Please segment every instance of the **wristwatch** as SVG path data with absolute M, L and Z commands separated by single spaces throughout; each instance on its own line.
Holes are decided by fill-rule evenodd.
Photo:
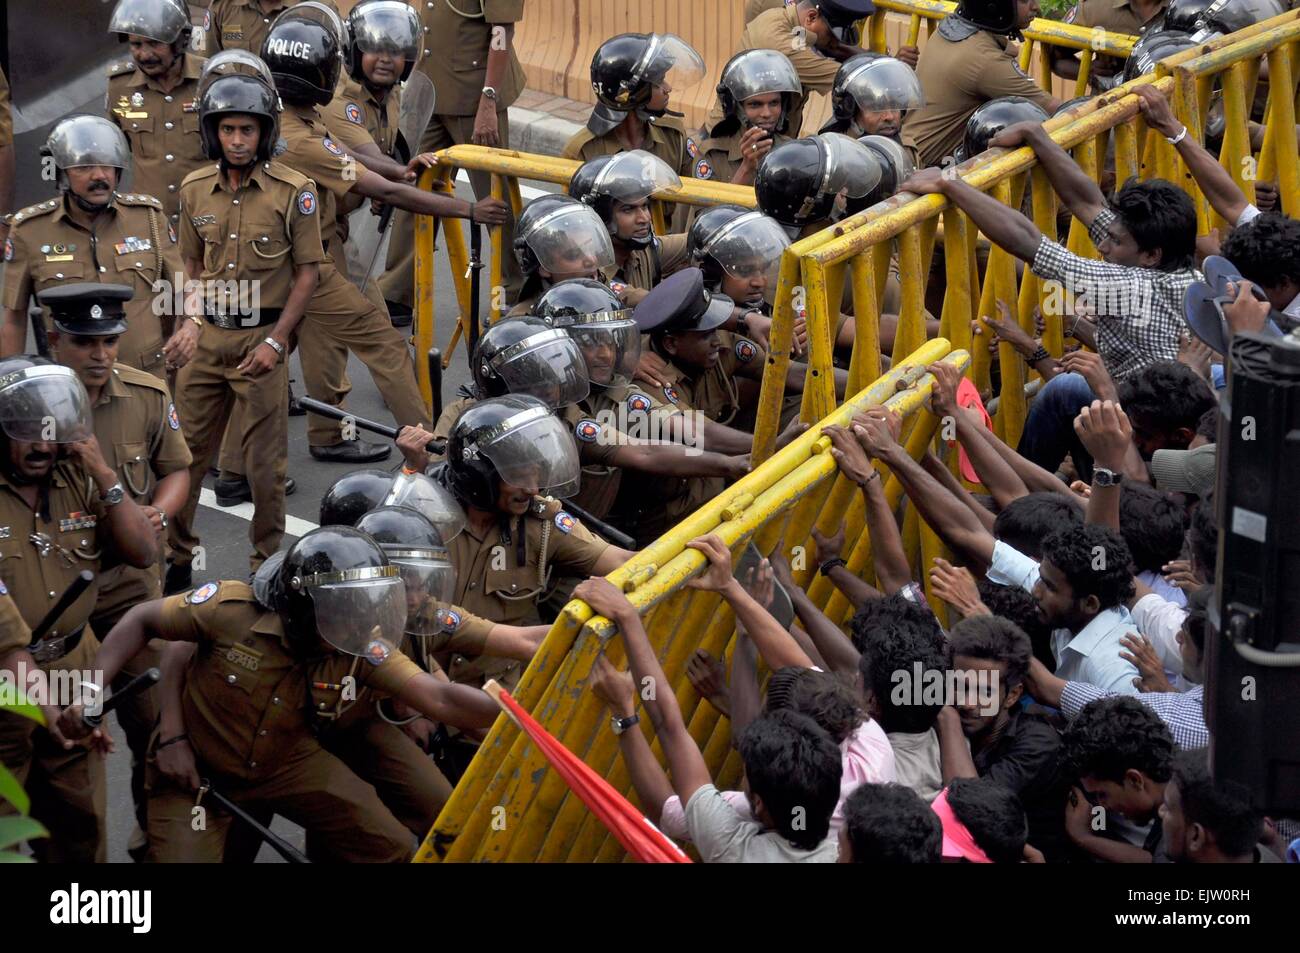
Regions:
M 628 717 L 624 718 L 615 715 L 611 716 L 611 730 L 616 736 L 621 735 L 634 726 L 638 724 L 640 720 L 639 715 L 634 714 Z
M 1103 467 L 1095 467 L 1093 472 L 1092 485 L 1099 487 L 1110 487 L 1120 485 L 1124 475 Z
M 99 496 L 100 501 L 111 507 L 119 504 L 124 500 L 125 494 L 121 482 L 115 484 Z
M 498 100 L 498 94 L 496 88 L 489 86 L 482 87 L 481 93 L 482 97 L 486 98 L 494 102 Z

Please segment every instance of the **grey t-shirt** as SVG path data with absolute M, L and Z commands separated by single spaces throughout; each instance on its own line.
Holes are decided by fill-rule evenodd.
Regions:
M 943 788 L 940 758 L 940 749 L 937 734 L 931 729 L 921 733 L 890 732 L 887 736 L 895 754 L 898 782 L 911 789 L 929 804 Z
M 705 863 L 835 863 L 838 858 L 838 840 L 831 834 L 812 851 L 795 847 L 774 830 L 768 830 L 751 820 L 742 819 L 713 784 L 700 787 L 690 798 L 685 809 L 685 820 L 691 838 Z

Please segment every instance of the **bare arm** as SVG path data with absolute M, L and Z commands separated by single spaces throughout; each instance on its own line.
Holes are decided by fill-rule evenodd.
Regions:
M 482 654 L 525 661 L 530 661 L 550 628 L 546 625 L 526 626 L 518 626 L 503 624 L 494 624 L 486 636 Z
M 787 587 L 797 615 L 829 670 L 837 674 L 855 674 L 858 668 L 859 654 L 845 633 L 820 611 L 803 590 L 796 587 Z
M 26 345 L 28 322 L 26 313 L 20 310 L 7 308 L 4 312 L 3 324 L 0 328 L 0 357 L 7 357 L 23 353 Z
M 955 778 L 978 778 L 979 776 L 971 754 L 969 744 L 962 729 L 960 718 L 956 709 L 949 705 L 942 708 L 936 721 L 935 728 L 939 741 L 942 778 L 945 785 Z
M 358 179 L 352 190 L 358 194 L 418 214 L 447 218 L 472 218 L 476 204 L 445 193 L 426 191 L 403 183 L 391 181 L 367 169 Z
M 431 720 L 465 728 L 489 728 L 501 711 L 495 701 L 480 689 L 440 680 L 423 671 L 405 682 L 395 697 L 402 703 L 422 713 Z
M 738 628 L 733 656 L 730 684 L 731 700 L 731 711 L 730 715 L 732 744 L 735 748 L 742 732 L 760 714 L 762 706 L 757 671 L 757 654 L 754 644 L 742 628 Z
M 593 572 L 598 575 L 606 575 L 619 567 L 635 556 L 635 552 L 610 545 L 603 552 L 594 565 Z
M 650 443 L 627 444 L 618 448 L 613 457 L 613 464 L 622 468 L 660 475 L 680 477 L 723 477 L 733 481 L 749 471 L 748 458 L 742 455 L 731 456 L 711 451 L 695 451 L 680 443 Z
M 710 451 L 725 454 L 743 454 L 751 452 L 753 441 L 752 435 L 713 421 L 702 415 L 692 415 L 677 413 L 669 417 L 666 424 L 667 433 L 676 441 L 700 449 L 707 447 Z
M 1044 236 L 1034 223 L 1016 210 L 1010 209 L 994 198 L 981 192 L 957 178 L 945 178 L 945 170 L 929 168 L 913 174 L 900 189 L 918 194 L 942 194 L 954 206 L 966 212 L 978 229 L 995 244 L 1024 261 L 1032 262 Z
M 1106 206 L 1104 196 L 1099 187 L 1082 169 L 1064 149 L 1055 142 L 1040 123 L 1022 123 L 1004 129 L 990 140 L 990 145 L 1005 146 L 1031 145 L 1054 190 L 1074 216 L 1089 225 Z
M 936 480 L 971 512 L 991 534 L 995 520 L 995 515 L 976 501 L 974 497 L 957 479 L 945 464 L 931 451 L 927 450 L 919 462 L 926 472 Z

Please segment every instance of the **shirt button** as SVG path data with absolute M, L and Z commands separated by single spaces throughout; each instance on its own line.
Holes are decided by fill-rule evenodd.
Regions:
M 324 702 L 320 702 L 318 706 L 320 710 L 325 710 L 327 706 L 328 705 Z
M 100 272 L 102 273 L 107 271 L 107 270 L 106 266 L 100 266 Z
M 237 680 L 237 675 L 231 674 L 227 676 L 226 680 L 228 684 L 236 684 Z
M 266 729 L 263 729 L 259 731 L 259 736 L 264 736 L 268 733 Z
M 233 270 L 235 268 L 235 264 L 232 262 L 227 265 L 227 269 L 229 270 Z
M 174 161 L 174 155 L 172 154 L 165 155 L 165 160 L 169 162 Z
M 256 768 L 258 762 L 254 761 L 250 761 L 249 763 L 249 767 L 252 768 Z
M 281 702 L 280 697 L 276 696 L 272 698 L 273 704 L 279 705 Z
M 54 591 L 49 591 L 48 596 L 48 598 L 55 598 L 56 594 Z
M 164 97 L 164 101 L 168 103 L 172 102 L 173 100 L 173 96 L 171 95 L 165 95 Z
M 236 199 L 232 200 L 232 204 L 237 206 L 240 204 L 240 200 Z
M 165 129 L 170 130 L 174 128 L 174 123 L 170 121 L 164 123 Z
M 64 274 L 62 273 L 56 273 L 56 278 L 58 279 L 62 279 L 64 278 Z
M 229 238 L 233 240 L 238 238 L 237 233 L 230 233 Z
M 169 192 L 174 192 L 177 190 L 177 186 L 173 183 L 168 185 Z M 171 216 L 174 218 L 177 216 Z

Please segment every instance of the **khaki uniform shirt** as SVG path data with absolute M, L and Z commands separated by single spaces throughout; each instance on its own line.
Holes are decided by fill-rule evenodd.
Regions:
M 138 191 L 159 198 L 174 228 L 178 221 L 180 184 L 187 175 L 209 161 L 204 154 L 199 131 L 197 89 L 204 59 L 192 53 L 183 56 L 181 82 L 168 92 L 138 69 L 131 59 L 110 66 L 106 106 L 108 118 L 121 128 L 130 145 L 132 156 L 132 187 Z
M 35 511 L 29 506 L 6 475 L 0 472 L 0 580 L 29 627 L 36 626 L 83 570 L 99 571 L 101 553 L 111 545 L 104 505 L 99 499 L 99 491 L 87 471 L 65 460 L 54 467 L 44 486 Z M 93 585 L 57 619 L 45 636 L 46 640 L 71 635 L 88 622 L 95 604 L 97 585 Z M 57 660 L 41 667 L 57 668 Z M 88 633 L 83 642 L 93 638 Z
M 367 169 L 334 140 L 321 112 L 314 106 L 286 106 L 281 114 L 280 130 L 287 147 L 276 159 L 314 181 L 320 190 L 321 211 L 320 222 L 321 238 L 329 261 L 338 250 L 336 244 L 339 234 L 339 220 L 348 194 Z
M 739 147 L 743 131 L 738 131 L 729 135 L 718 137 L 704 137 L 698 146 L 701 156 L 696 160 L 693 172 L 694 178 L 724 182 L 731 182 L 742 164 L 743 157 Z M 789 136 L 778 133 L 773 136 L 773 149 L 793 140 Z
M 1140 19 L 1128 0 L 1081 0 L 1066 15 L 1064 22 L 1085 27 L 1101 27 L 1108 32 L 1136 35 L 1140 34 L 1157 21 L 1168 4 L 1163 2 L 1150 19 L 1144 22 Z
M 118 363 L 92 409 L 95 435 L 107 464 L 118 474 L 123 487 L 139 505 L 149 504 L 158 481 L 172 473 L 189 468 L 192 459 L 165 381 Z M 118 565 L 105 570 L 99 577 L 99 596 L 95 610 L 96 618 L 114 616 L 134 603 L 158 596 L 158 570 Z
M 603 270 L 602 274 L 605 282 L 630 307 L 635 307 L 663 278 L 687 265 L 687 233 L 663 235 L 656 246 L 634 248 L 621 268 L 615 265 Z
M 358 685 L 395 695 L 420 669 L 401 652 L 393 652 L 378 666 L 366 660 L 352 668 L 352 659 L 334 653 L 303 661 L 292 653 L 278 614 L 259 605 L 249 585 L 225 580 L 164 600 L 161 623 L 170 635 L 199 643 L 187 670 L 182 705 L 186 734 L 203 765 L 223 776 L 252 781 L 319 746 L 307 725 L 306 709 L 320 710 L 312 682 L 342 682 L 340 675 L 353 674 Z
M 744 22 L 747 24 L 763 13 L 769 10 L 780 9 L 784 6 L 796 4 L 798 0 L 747 0 L 744 9 Z
M 16 212 L 5 253 L 3 307 L 26 312 L 34 294 L 61 284 L 84 282 L 123 284 L 134 288 L 134 297 L 124 304 L 128 327 L 120 340 L 119 361 L 158 376 L 165 373 L 162 345 L 164 329 L 155 306 L 159 295 L 167 296 L 166 311 L 171 312 L 184 279 L 174 231 L 170 228 L 159 200 L 147 195 L 117 193 L 113 202 L 96 217 L 93 232 L 84 229 L 69 217 L 64 198 L 52 199 Z M 154 281 L 164 281 L 161 291 L 154 291 Z
M 937 32 L 929 37 L 916 71 L 926 97 L 926 105 L 907 114 L 902 131 L 902 141 L 917 148 L 921 166 L 941 165 L 946 156 L 952 156 L 964 139 L 966 122 L 978 107 L 989 100 L 1010 95 L 1024 96 L 1046 109 L 1052 97 L 1019 67 L 1016 48 L 1004 37 L 980 29 L 966 39 L 954 43 Z
M 486 83 L 488 53 L 491 48 L 494 25 L 517 24 L 523 17 L 525 0 L 416 0 L 412 4 L 419 14 L 424 31 L 424 47 L 417 68 L 431 78 L 437 93 L 435 114 L 449 116 L 472 116 L 477 113 L 482 90 Z M 497 89 L 497 107 L 500 112 L 516 101 L 527 81 L 512 41 L 509 48 L 509 62 Z
M 15 649 L 24 648 L 30 643 L 31 632 L 2 580 L 0 580 L 0 657 Z
M 209 10 L 208 43 L 211 52 L 230 49 L 244 49 L 259 55 L 272 23 L 278 15 L 286 9 L 294 6 L 301 0 L 212 0 Z M 328 6 L 338 12 L 337 4 L 332 0 L 320 0 Z
M 12 145 L 13 141 L 13 126 L 11 108 L 12 109 L 9 86 L 4 71 L 0 68 L 0 147 Z M 8 209 L 0 209 L 0 213 L 7 213 Z
M 324 261 L 321 239 L 321 204 L 312 181 L 277 160 L 259 164 L 239 191 L 231 192 L 216 163 L 189 175 L 182 186 L 181 250 L 184 257 L 203 260 L 202 281 L 259 280 L 261 308 L 283 308 L 293 283 L 293 266 Z
M 692 177 L 694 166 L 693 153 L 698 154 L 698 148 L 680 120 L 675 117 L 666 116 L 647 125 L 647 132 L 640 148 L 659 157 L 682 178 Z M 568 140 L 562 154 L 564 158 L 580 160 L 585 162 L 598 157 L 616 155 L 625 151 L 618 139 L 615 130 L 598 137 L 584 126 Z
M 397 136 L 400 113 L 400 87 L 394 86 L 380 104 L 368 88 L 344 76 L 341 80 L 334 99 L 319 111 L 332 139 L 356 156 L 367 145 L 375 146 L 390 156 Z M 368 200 L 350 191 L 340 200 L 341 229 L 346 223 L 346 217 Z

